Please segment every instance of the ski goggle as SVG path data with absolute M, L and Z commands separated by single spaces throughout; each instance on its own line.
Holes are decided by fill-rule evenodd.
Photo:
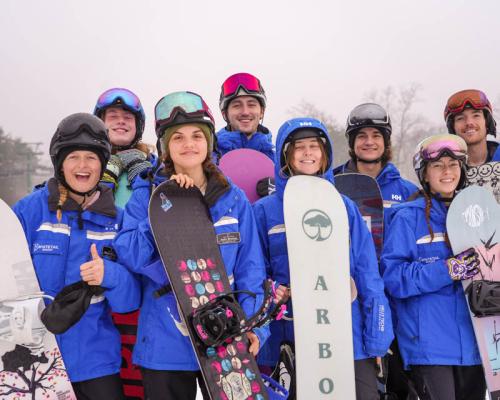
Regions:
M 88 115 L 83 124 L 79 118 L 65 118 L 59 125 L 56 132 L 57 138 L 62 141 L 72 140 L 81 134 L 86 133 L 98 140 L 103 141 L 108 141 L 108 135 L 107 130 L 103 122 L 99 118 L 92 115 Z
M 377 104 L 371 103 L 367 103 L 358 106 L 352 110 L 348 117 L 348 126 L 364 126 L 368 124 L 381 125 L 390 125 L 390 118 L 388 114 L 382 107 Z
M 432 136 L 419 143 L 419 155 L 423 161 L 433 161 L 438 159 L 445 154 L 457 159 L 464 159 L 467 155 L 467 146 L 464 140 L 459 136 L 448 134 Z
M 243 89 L 248 93 L 253 93 L 264 94 L 264 90 L 261 85 L 259 79 L 252 75 L 247 73 L 238 73 L 233 75 L 226 79 L 222 85 L 221 92 L 221 98 L 232 96 L 238 93 L 239 89 Z
M 122 105 L 129 109 L 139 113 L 143 113 L 142 106 L 139 99 L 135 94 L 128 90 L 123 88 L 114 88 L 109 90 L 108 90 L 101 94 L 98 99 L 95 108 L 96 110 L 105 108 L 114 105 Z
M 445 108 L 445 119 L 451 114 L 461 113 L 468 104 L 474 108 L 479 110 L 484 109 L 488 109 L 491 113 L 492 106 L 484 92 L 479 90 L 471 89 L 460 91 L 454 94 L 449 98 Z
M 195 117 L 203 117 L 210 123 L 214 124 L 214 119 L 210 109 L 201 96 L 192 92 L 184 91 L 186 92 L 175 92 L 167 95 L 158 101 L 155 107 L 155 123 L 157 127 L 173 123 L 177 115 L 181 113 L 188 117 L 192 116 Z

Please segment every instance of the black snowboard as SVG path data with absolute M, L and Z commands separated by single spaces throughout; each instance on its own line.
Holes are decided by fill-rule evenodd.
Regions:
M 348 173 L 335 176 L 335 185 L 340 193 L 348 197 L 355 202 L 359 209 L 361 214 L 365 220 L 373 238 L 376 249 L 378 259 L 380 259 L 383 243 L 383 228 L 384 218 L 383 201 L 379 187 L 376 181 L 371 177 L 367 175 L 355 173 Z
M 212 400 L 268 399 L 266 388 L 261 378 L 255 359 L 248 351 L 248 340 L 245 335 L 230 339 L 218 346 L 207 346 L 199 337 L 192 322 L 193 312 L 214 298 L 231 290 L 225 267 L 216 240 L 215 232 L 208 208 L 200 191 L 196 188 L 185 189 L 178 186 L 175 182 L 165 181 L 154 190 L 149 205 L 149 220 L 158 249 L 181 313 L 188 329 L 189 335 L 199 363 L 201 371 Z

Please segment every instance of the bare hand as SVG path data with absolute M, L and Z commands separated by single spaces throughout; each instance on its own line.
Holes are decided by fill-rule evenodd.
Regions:
M 247 332 L 247 338 L 249 339 L 250 345 L 248 350 L 254 357 L 258 354 L 260 347 L 260 342 L 258 337 L 255 333 L 251 332 Z
M 290 288 L 287 287 L 283 285 L 279 285 L 277 289 L 276 289 L 274 302 L 277 303 L 281 301 L 284 303 L 290 298 L 291 294 Z
M 84 263 L 80 266 L 80 274 L 83 281 L 88 283 L 89 285 L 93 285 L 97 286 L 101 284 L 103 280 L 104 274 L 104 264 L 103 259 L 99 255 L 95 243 L 92 243 L 90 251 L 91 249 L 92 260 L 88 262 Z
M 178 174 L 171 175 L 170 180 L 175 180 L 179 186 L 185 188 L 189 188 L 194 186 L 194 181 L 192 178 L 185 174 L 180 173 Z

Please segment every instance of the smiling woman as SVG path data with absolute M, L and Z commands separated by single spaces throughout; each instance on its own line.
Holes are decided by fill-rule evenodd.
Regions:
M 44 293 L 57 299 L 50 306 L 53 312 L 44 321 L 49 329 L 56 333 L 62 356 L 76 395 L 78 399 L 103 399 L 122 400 L 123 396 L 119 373 L 121 362 L 119 334 L 111 319 L 111 312 L 130 312 L 138 308 L 140 299 L 139 286 L 133 275 L 117 262 L 111 242 L 121 227 L 122 213 L 113 203 L 113 194 L 110 188 L 99 184 L 104 168 L 111 154 L 111 146 L 104 123 L 98 117 L 84 113 L 77 113 L 67 117 L 60 122 L 50 144 L 50 154 L 54 168 L 54 178 L 17 203 L 14 209 L 23 226 L 31 251 L 31 255 L 40 286 Z M 89 295 L 91 304 L 79 313 L 73 312 L 69 298 L 76 302 Z
M 102 166 L 98 156 L 95 152 L 87 150 L 75 150 L 67 155 L 62 164 L 62 171 L 67 185 L 72 189 L 69 196 L 82 198 L 76 194 L 76 192 L 85 193 L 91 192 L 98 184 L 101 174 Z
M 410 371 L 420 399 L 453 399 L 458 398 L 482 400 L 485 394 L 485 380 L 477 345 L 461 281 L 470 279 L 479 272 L 479 257 L 473 247 L 454 255 L 450 248 L 446 226 L 448 208 L 456 193 L 467 185 L 466 169 L 467 153 L 467 143 L 458 135 L 444 134 L 431 136 L 419 143 L 415 152 L 413 165 L 422 187 L 417 198 L 393 208 L 394 212 L 386 236 L 381 261 L 386 290 L 392 298 L 394 309 L 399 319 L 395 331 L 405 369 Z

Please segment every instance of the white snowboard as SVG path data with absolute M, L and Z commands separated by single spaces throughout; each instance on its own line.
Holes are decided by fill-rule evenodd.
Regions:
M 351 308 L 351 290 L 349 260 L 349 228 L 347 212 L 341 196 L 330 182 L 321 178 L 309 176 L 294 176 L 287 182 L 284 195 L 284 214 L 290 270 L 295 340 L 297 388 L 297 399 L 355 399 L 355 390 Z
M 1 257 L 0 280 L 0 399 L 12 400 L 21 399 L 72 400 L 76 398 L 66 372 L 62 358 L 54 335 L 45 328 L 39 317 L 45 306 L 30 255 L 23 229 L 17 217 L 7 204 L 0 199 L 0 216 L 2 223 L 0 230 L 0 251 Z

